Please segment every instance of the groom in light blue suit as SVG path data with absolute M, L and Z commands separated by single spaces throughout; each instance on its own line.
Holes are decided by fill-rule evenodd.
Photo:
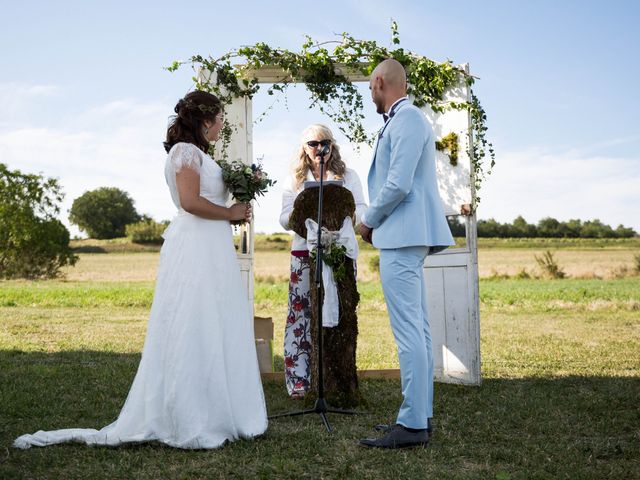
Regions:
M 370 205 L 363 215 L 360 230 L 363 239 L 380 249 L 380 275 L 391 324 L 397 346 L 401 372 L 403 401 L 394 427 L 382 427 L 387 433 L 382 438 L 361 440 L 360 444 L 368 447 L 399 448 L 426 445 L 429 440 L 433 398 L 433 356 L 423 272 L 423 266 L 426 256 L 454 244 L 438 192 L 435 161 L 435 140 L 433 131 L 422 112 L 412 104 L 406 96 L 406 73 L 401 64 L 394 59 L 387 59 L 379 64 L 372 73 L 370 81 L 371 95 L 379 113 L 383 114 L 386 123 L 379 132 L 368 177 L 368 184 Z

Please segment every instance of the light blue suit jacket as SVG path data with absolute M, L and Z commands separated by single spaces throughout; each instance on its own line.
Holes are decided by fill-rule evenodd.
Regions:
M 365 224 L 373 228 L 373 245 L 379 249 L 399 248 L 414 246 L 430 246 L 430 253 L 436 253 L 454 244 L 438 191 L 435 161 L 435 138 L 433 130 L 422 112 L 407 99 L 398 104 L 394 114 L 379 132 L 372 163 L 368 176 L 368 189 L 370 204 L 363 217 Z

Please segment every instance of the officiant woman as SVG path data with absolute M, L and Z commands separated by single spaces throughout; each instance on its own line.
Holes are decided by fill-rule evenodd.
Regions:
M 294 233 L 291 249 L 291 268 L 288 301 L 288 314 L 285 328 L 284 345 L 285 381 L 289 396 L 302 399 L 310 386 L 310 358 L 312 342 L 310 327 L 311 321 L 310 288 L 310 261 L 305 238 Z M 309 126 L 302 132 L 300 146 L 290 174 L 284 185 L 280 223 L 286 230 L 290 230 L 289 221 L 297 195 L 302 191 L 305 181 L 320 181 L 320 158 L 319 153 L 324 146 L 329 146 L 329 152 L 325 157 L 324 180 L 342 180 L 344 187 L 352 192 L 356 207 L 354 223 L 359 225 L 361 215 L 367 207 L 359 177 L 355 171 L 347 167 L 340 154 L 340 150 L 330 129 L 322 124 L 314 124 Z M 331 205 L 325 205 L 323 209 L 330 209 Z

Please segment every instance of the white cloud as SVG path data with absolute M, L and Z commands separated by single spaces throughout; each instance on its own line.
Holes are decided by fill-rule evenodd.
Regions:
M 66 193 L 61 219 L 68 225 L 67 213 L 73 200 L 86 191 L 103 186 L 115 186 L 128 192 L 134 198 L 138 212 L 149 213 L 157 219 L 170 218 L 175 211 L 167 194 L 163 176 L 165 154 L 161 144 L 166 132 L 166 112 L 170 111 L 166 105 L 140 104 L 130 101 L 120 101 L 85 110 L 69 124 L 56 126 L 4 129 L 0 130 L 0 161 L 23 171 L 41 173 L 48 177 L 57 177 Z M 71 228 L 73 234 L 79 234 L 77 229 Z
M 584 150 L 581 149 L 576 151 L 584 151 L 589 152 L 598 149 L 631 144 L 640 142 L 640 135 L 633 135 L 629 136 L 610 139 L 587 146 Z
M 13 82 L 0 82 L 0 105 L 2 105 L 0 112 L 0 127 L 14 127 L 28 121 L 34 114 L 35 107 L 37 103 L 56 96 L 60 91 L 58 87 L 51 85 L 40 85 L 24 84 Z
M 156 103 L 141 103 L 131 99 L 119 99 L 102 105 L 82 106 L 79 113 L 71 119 L 59 124 L 16 126 L 0 125 L 0 161 L 27 172 L 41 172 L 46 176 L 59 178 L 66 194 L 61 220 L 67 222 L 67 212 L 73 200 L 86 191 L 103 186 L 115 186 L 128 192 L 134 199 L 139 212 L 146 213 L 159 220 L 172 218 L 175 213 L 165 184 L 163 170 L 165 155 L 161 143 L 166 133 L 167 118 L 173 106 Z M 502 222 L 511 221 L 521 213 L 530 223 L 548 215 L 563 220 L 576 217 L 584 220 L 597 218 L 615 227 L 619 222 L 640 232 L 640 162 L 639 158 L 615 157 L 599 154 L 602 145 L 595 145 L 586 149 L 556 152 L 540 148 L 499 153 L 495 170 L 481 191 L 480 218 L 493 217 Z M 256 211 L 256 231 L 272 232 L 282 230 L 278 223 L 281 201 L 282 187 L 295 154 L 300 134 L 305 125 L 322 119 L 315 111 L 301 111 L 296 107 L 292 112 L 282 111 L 254 127 L 254 156 L 264 156 L 265 169 L 279 183 L 264 197 L 260 198 Z M 357 153 L 333 127 L 347 164 L 359 173 L 366 193 L 366 178 L 372 150 L 365 146 Z M 38 95 L 48 95 L 60 92 L 54 87 L 41 86 L 19 87 L 14 85 L 14 92 L 21 92 L 23 108 L 30 108 Z M 604 146 L 636 141 L 636 136 L 624 139 L 613 139 Z M 7 84 L 1 84 L 0 100 L 7 91 Z
M 0 85 L 0 100 L 4 104 L 11 101 L 23 103 L 32 101 L 34 97 L 51 96 L 59 91 L 58 87 L 53 85 L 41 85 L 23 84 L 15 82 L 2 82 Z
M 499 154 L 494 172 L 488 179 L 480 192 L 481 202 L 478 212 L 480 219 L 492 217 L 502 222 L 511 221 L 518 215 L 523 215 L 528 222 L 533 223 L 548 215 L 561 221 L 576 218 L 584 220 L 597 218 L 615 228 L 619 224 L 623 224 L 640 232 L 640 158 L 621 158 L 586 154 L 578 151 L 560 152 L 550 152 L 543 149 L 529 149 L 524 151 L 503 152 Z
M 149 214 L 157 220 L 170 219 L 175 213 L 164 179 L 164 167 L 165 153 L 161 144 L 166 133 L 167 117 L 172 111 L 170 105 L 143 104 L 127 98 L 100 105 L 86 107 L 64 124 L 15 128 L 0 128 L 0 160 L 13 168 L 58 178 L 66 194 L 61 218 L 76 236 L 80 232 L 68 223 L 68 211 L 74 199 L 86 191 L 104 186 L 118 187 L 129 193 L 135 201 L 138 212 Z M 319 119 L 313 111 L 303 111 L 302 116 L 285 111 L 278 118 L 259 123 L 254 128 L 254 157 L 263 156 L 265 169 L 278 183 L 259 202 L 256 208 L 256 231 L 273 232 L 282 230 L 278 222 L 281 203 L 282 186 L 291 166 L 298 144 L 300 133 L 306 124 Z M 363 148 L 358 156 L 342 138 L 342 153 L 349 166 L 357 170 L 365 183 L 371 149 Z M 336 128 L 333 132 L 340 138 Z

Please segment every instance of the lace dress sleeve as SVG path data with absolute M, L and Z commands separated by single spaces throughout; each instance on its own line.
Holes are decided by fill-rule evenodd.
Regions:
M 169 158 L 171 166 L 175 173 L 179 172 L 184 168 L 188 168 L 200 173 L 202 162 L 202 155 L 200 149 L 194 145 L 189 143 L 178 143 L 169 151 Z

